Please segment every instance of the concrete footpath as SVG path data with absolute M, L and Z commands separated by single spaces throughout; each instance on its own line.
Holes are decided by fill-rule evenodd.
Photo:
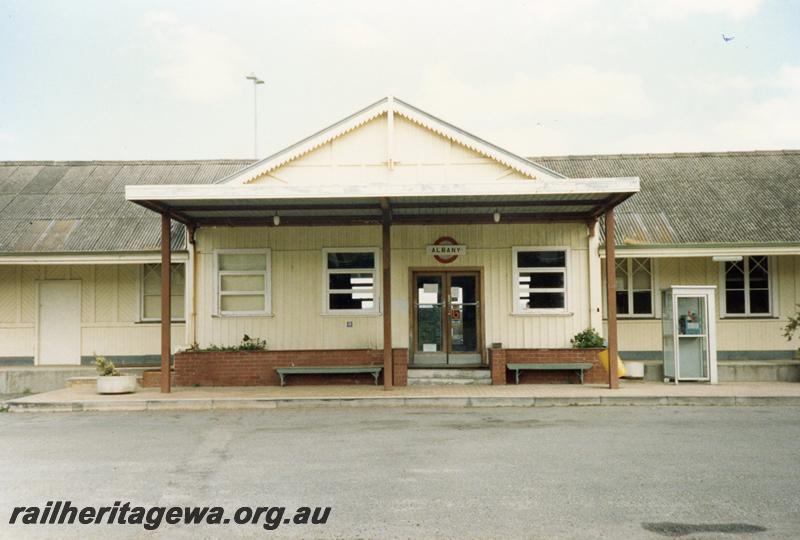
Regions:
M 612 390 L 600 385 L 427 386 L 400 387 L 387 391 L 381 387 L 353 385 L 347 386 L 247 387 L 180 387 L 167 394 L 160 393 L 158 389 L 148 388 L 127 395 L 98 395 L 89 384 L 9 400 L 4 403 L 10 412 L 191 410 L 266 409 L 281 407 L 503 407 L 634 405 L 658 406 L 693 405 L 722 406 L 777 405 L 800 405 L 800 384 L 780 382 L 758 383 L 728 383 L 713 385 L 698 383 L 671 384 L 627 381 L 621 381 L 620 389 Z

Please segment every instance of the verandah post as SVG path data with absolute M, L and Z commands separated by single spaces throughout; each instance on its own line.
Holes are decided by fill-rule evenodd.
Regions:
M 615 218 L 614 209 L 610 208 L 605 215 L 605 241 L 606 263 L 606 278 L 608 339 L 608 357 L 609 389 L 615 389 L 619 387 L 617 368 L 618 345 L 617 338 L 617 319 L 616 286 L 615 241 Z
M 393 384 L 392 334 L 391 317 L 391 227 L 391 221 L 387 211 L 384 217 L 382 225 L 382 262 L 383 272 L 382 287 L 383 309 L 383 345 L 384 365 L 383 369 L 384 379 L 384 388 L 387 390 L 392 388 Z
M 161 229 L 161 359 L 160 388 L 162 393 L 169 393 L 171 389 L 171 295 L 171 220 L 169 214 L 162 214 Z

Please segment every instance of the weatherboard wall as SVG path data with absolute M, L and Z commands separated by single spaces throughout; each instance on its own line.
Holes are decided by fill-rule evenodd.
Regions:
M 655 286 L 656 291 L 675 285 L 715 285 L 717 289 L 717 342 L 719 351 L 741 353 L 741 358 L 747 358 L 746 351 L 753 351 L 760 355 L 774 353 L 776 357 L 785 356 L 786 352 L 798 347 L 797 339 L 790 344 L 783 335 L 783 329 L 789 316 L 795 313 L 800 302 L 800 256 L 776 256 L 771 259 L 773 273 L 772 279 L 774 311 L 771 317 L 720 317 L 720 296 L 722 289 L 720 274 L 720 264 L 707 257 L 653 258 Z M 638 319 L 619 318 L 620 350 L 641 353 L 650 351 L 655 359 L 659 358 L 662 350 L 660 311 L 660 295 L 655 296 L 655 317 Z
M 323 248 L 381 247 L 381 228 L 376 226 L 304 228 L 280 227 L 258 228 L 200 228 L 197 233 L 197 340 L 201 345 L 238 343 L 244 334 L 265 339 L 270 349 L 309 349 L 380 348 L 383 344 L 381 315 L 324 315 L 323 272 Z M 408 347 L 410 338 L 409 321 L 409 272 L 411 268 L 438 268 L 444 270 L 483 267 L 485 330 L 485 344 L 498 343 L 514 348 L 568 347 L 571 336 L 589 325 L 589 255 L 587 229 L 583 224 L 519 225 L 395 226 L 392 231 L 392 322 L 394 347 Z M 272 316 L 219 316 L 214 313 L 214 250 L 236 248 L 269 248 L 271 252 Z M 514 246 L 568 247 L 569 310 L 565 315 L 512 315 L 512 250 Z M 467 246 L 467 252 L 451 264 L 440 264 L 427 254 L 426 247 L 442 236 L 449 236 Z
M 36 355 L 37 283 L 44 280 L 79 280 L 81 284 L 81 356 L 90 357 L 95 353 L 103 355 L 144 358 L 158 354 L 160 345 L 159 324 L 139 322 L 140 266 L 135 264 L 99 265 L 0 265 L 0 364 L 6 359 L 13 359 L 20 363 L 31 363 Z M 173 348 L 185 343 L 184 323 L 175 323 L 173 327 Z

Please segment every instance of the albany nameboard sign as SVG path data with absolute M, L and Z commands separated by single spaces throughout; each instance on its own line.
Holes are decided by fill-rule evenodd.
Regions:
M 451 237 L 445 237 L 447 236 L 438 238 L 432 245 L 427 245 L 427 253 L 432 256 L 439 262 L 443 264 L 448 264 L 456 260 L 457 256 L 466 254 L 467 246 L 458 244 L 456 240 Z

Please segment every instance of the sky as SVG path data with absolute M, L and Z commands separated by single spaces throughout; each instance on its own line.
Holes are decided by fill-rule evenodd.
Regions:
M 0 160 L 181 159 L 253 158 L 253 85 L 245 77 L 253 71 L 266 82 L 257 88 L 260 159 L 390 94 L 470 132 L 522 156 L 581 154 L 743 150 L 800 148 L 800 0 L 524 0 L 280 1 L 72 1 L 0 0 Z

